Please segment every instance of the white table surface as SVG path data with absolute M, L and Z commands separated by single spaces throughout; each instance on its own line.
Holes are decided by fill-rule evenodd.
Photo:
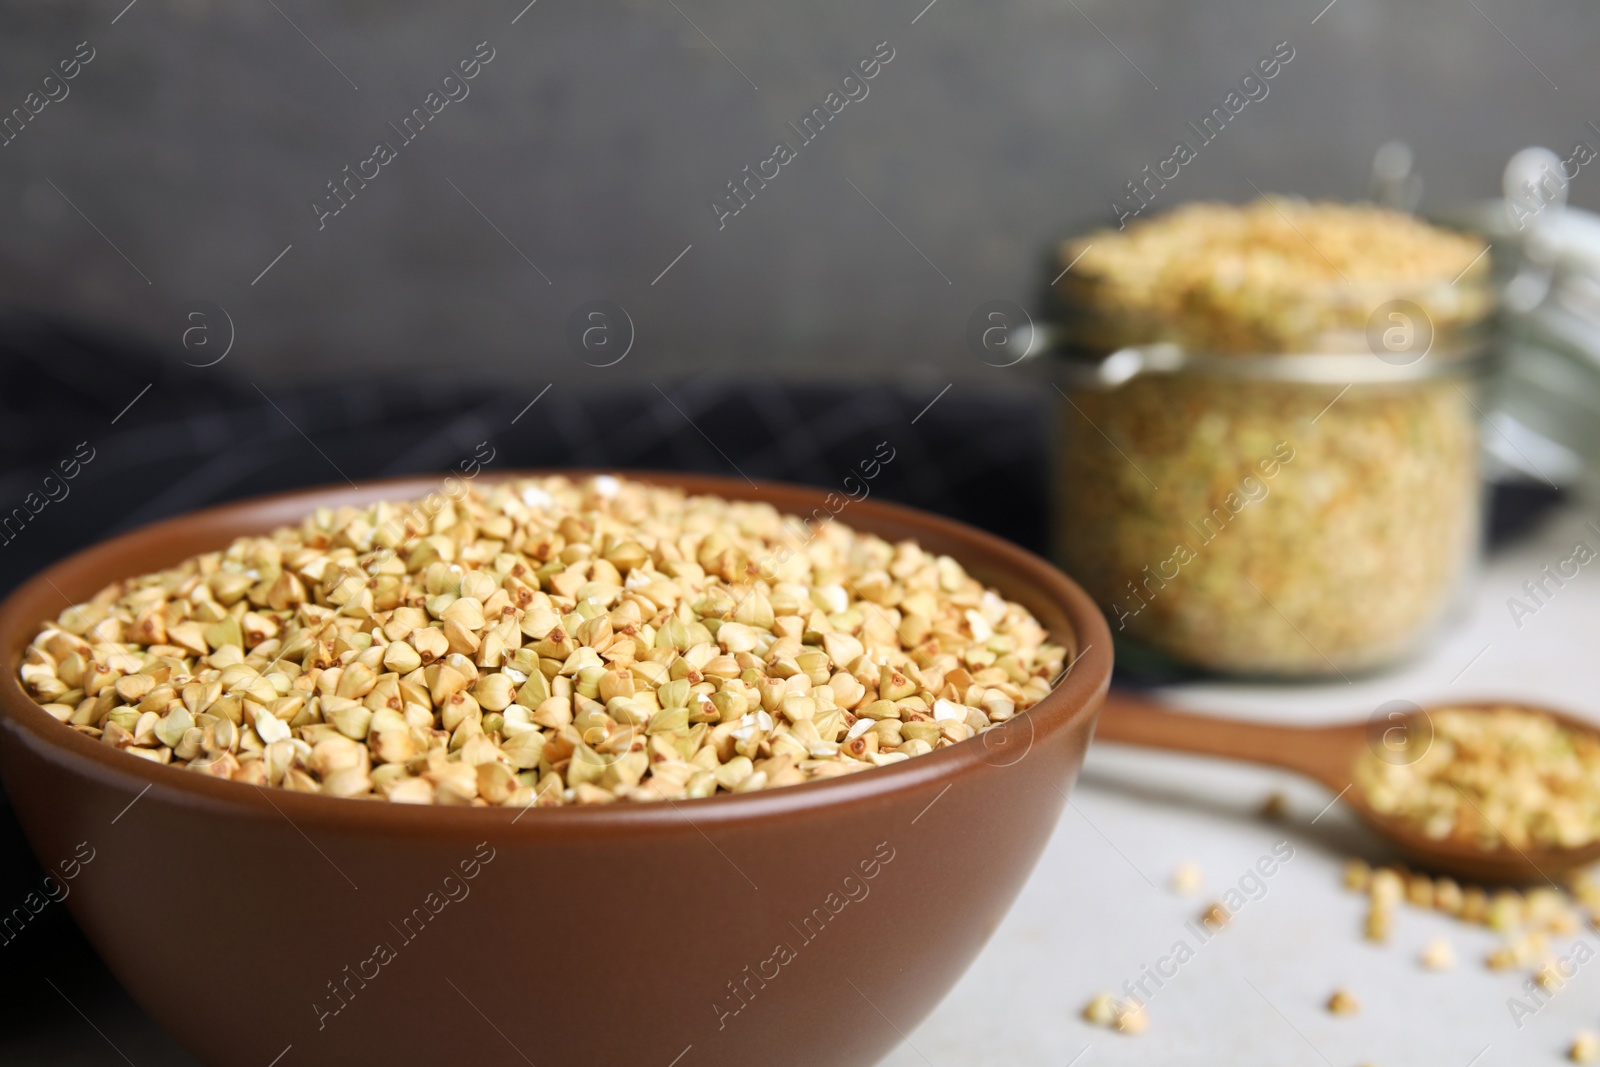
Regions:
M 950 996 L 885 1062 L 885 1067 L 1100 1067 L 1108 1065 L 1289 1065 L 1311 1067 L 1506 1067 L 1560 1063 L 1576 1029 L 1600 1029 L 1600 955 L 1519 1029 L 1507 1006 L 1529 971 L 1489 972 L 1481 959 L 1500 940 L 1488 930 L 1402 905 L 1386 947 L 1363 940 L 1364 898 L 1340 887 L 1341 866 L 1348 856 L 1384 859 L 1383 846 L 1337 805 L 1311 824 L 1332 798 L 1324 789 L 1289 775 L 1250 766 L 1096 744 L 1042 859 L 1004 923 Z M 1194 709 L 1304 723 L 1366 718 L 1381 703 L 1515 696 L 1600 719 L 1600 559 L 1588 565 L 1518 630 L 1505 603 L 1543 565 L 1565 559 L 1579 539 L 1600 550 L 1600 536 L 1584 525 L 1600 508 L 1567 508 L 1490 560 L 1474 586 L 1470 606 L 1421 660 L 1389 675 L 1316 686 L 1188 685 L 1166 691 L 1168 699 Z M 1295 856 L 1267 881 L 1266 895 L 1249 904 L 1150 999 L 1148 1031 L 1132 1037 L 1083 1022 L 1079 1010 L 1099 990 L 1115 991 L 1169 952 L 1179 937 L 1198 943 L 1184 925 L 1281 840 L 1293 846 Z M 1418 949 L 1437 934 L 1450 937 L 1460 961 L 1451 972 L 1427 972 L 1417 962 Z M 1184 859 L 1199 863 L 1207 884 L 1199 897 L 1181 897 L 1167 887 L 1172 870 Z M 1336 986 L 1354 991 L 1363 1006 L 1358 1015 L 1335 1017 L 1322 1006 Z M 1256 809 L 1274 789 L 1290 798 L 1287 822 L 1270 823 Z M 1585 927 L 1578 935 L 1600 951 L 1600 932 Z M 1558 954 L 1575 941 L 1557 939 Z

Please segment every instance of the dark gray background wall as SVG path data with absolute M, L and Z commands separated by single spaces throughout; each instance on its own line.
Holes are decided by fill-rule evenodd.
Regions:
M 1036 293 L 1045 251 L 1059 235 L 1112 221 L 1111 201 L 1281 40 L 1295 48 L 1294 61 L 1162 195 L 1164 201 L 1282 191 L 1349 198 L 1364 194 L 1372 151 L 1388 137 L 1408 140 L 1427 183 L 1425 212 L 1496 194 L 1505 158 L 1532 142 L 1565 152 L 1580 138 L 1598 144 L 1597 12 L 1588 0 L 1339 0 L 1313 24 L 1327 0 L 1116 3 L 1096 0 L 884 0 L 766 5 L 714 0 L 538 0 L 513 23 L 526 0 L 468 3 L 158 0 L 13 3 L 0 16 L 0 112 L 16 107 L 84 39 L 97 56 L 0 156 L 0 301 L 126 331 L 193 363 L 215 357 L 233 319 L 229 370 L 263 384 L 444 370 L 528 388 L 551 380 L 608 381 L 567 350 L 564 324 L 582 302 L 604 297 L 628 309 L 638 340 L 622 369 L 644 380 L 712 367 L 786 376 L 958 377 L 996 374 L 966 353 L 962 327 L 979 301 Z M 744 165 L 762 161 L 853 64 L 888 40 L 895 59 L 742 213 L 720 230 L 708 203 Z M 356 165 L 481 40 L 496 50 L 464 101 L 451 104 L 320 233 L 311 205 L 345 164 Z M 203 310 L 214 346 L 184 350 L 179 339 Z M 1586 170 L 1572 184 L 1575 203 L 1600 206 L 1600 180 Z

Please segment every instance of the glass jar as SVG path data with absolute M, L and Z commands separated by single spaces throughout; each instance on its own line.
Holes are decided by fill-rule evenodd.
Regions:
M 1062 563 L 1099 599 L 1117 633 L 1187 664 L 1234 674 L 1315 677 L 1372 669 L 1401 659 L 1419 646 L 1456 599 L 1480 547 L 1482 504 L 1476 395 L 1488 357 L 1488 324 L 1496 302 L 1484 241 L 1382 207 L 1263 196 L 1244 205 L 1197 203 L 1065 243 L 1057 279 L 1064 358 L 1052 364 L 1061 398 L 1057 545 Z
M 1081 350 L 1052 364 L 1061 410 L 1058 422 L 1056 542 L 1061 562 L 1104 608 L 1116 633 L 1185 664 L 1232 674 L 1307 677 L 1341 675 L 1388 665 L 1414 652 L 1452 605 L 1479 552 L 1482 522 L 1477 393 L 1489 351 L 1482 331 L 1466 327 L 1433 339 L 1420 357 L 1375 355 L 1373 350 L 1268 355 L 1200 354 L 1163 342 L 1123 346 L 1103 356 Z

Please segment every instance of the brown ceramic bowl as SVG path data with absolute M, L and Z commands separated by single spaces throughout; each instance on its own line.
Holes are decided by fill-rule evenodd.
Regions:
M 253 788 L 121 755 L 55 722 L 32 702 L 15 679 L 21 652 L 39 622 L 115 581 L 298 519 L 315 507 L 424 496 L 437 481 L 414 479 L 305 491 L 215 508 L 127 533 L 56 564 L 0 604 L 0 773 L 35 853 L 48 869 L 85 854 L 65 904 L 117 977 L 150 1015 L 210 1067 L 328 1064 L 536 1064 L 540 1067 L 672 1066 L 857 1067 L 878 1061 L 945 996 L 1001 920 L 1048 839 L 1084 756 L 1112 666 L 1111 641 L 1103 617 L 1076 584 L 1037 557 L 985 533 L 904 507 L 868 501 L 848 505 L 840 520 L 891 539 L 912 537 L 1028 607 L 1076 657 L 1075 665 L 1044 702 L 979 738 L 883 769 L 793 788 L 675 803 L 513 811 L 393 805 Z M 825 497 L 821 489 L 643 472 L 633 477 L 809 514 Z

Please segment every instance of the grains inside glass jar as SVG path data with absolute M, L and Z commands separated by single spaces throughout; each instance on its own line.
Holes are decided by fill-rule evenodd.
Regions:
M 1391 299 L 1406 298 L 1423 307 L 1436 330 L 1482 318 L 1491 299 L 1482 286 L 1490 271 L 1482 239 L 1445 230 L 1402 212 L 1370 205 L 1272 197 L 1244 204 L 1192 203 L 1119 231 L 1105 230 L 1063 244 L 1060 262 L 1076 264 L 1061 280 L 1062 293 L 1074 304 L 1095 309 L 1095 325 L 1084 341 L 1122 344 L 1170 341 L 1198 351 L 1226 354 L 1316 350 L 1338 334 L 1355 338 L 1360 348 L 1371 309 Z
M 1118 634 L 1186 664 L 1243 675 L 1328 676 L 1381 667 L 1416 651 L 1454 603 L 1478 551 L 1481 513 L 1478 372 L 1484 322 L 1494 302 L 1482 242 L 1382 208 L 1279 198 L 1242 205 L 1192 204 L 1117 231 L 1092 233 L 1062 245 L 1064 334 L 1072 351 L 1058 416 L 1057 537 L 1059 557 L 1109 615 Z M 1122 349 L 1161 345 L 1163 354 L 1130 378 L 1104 375 Z

